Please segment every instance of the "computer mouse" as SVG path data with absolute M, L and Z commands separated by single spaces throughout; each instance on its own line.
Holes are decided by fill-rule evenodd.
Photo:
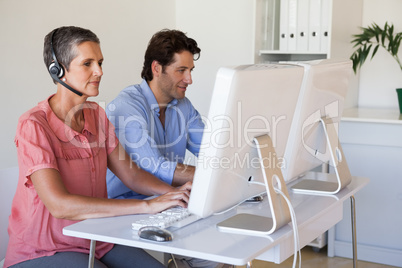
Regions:
M 146 226 L 139 229 L 138 234 L 140 238 L 153 241 L 160 242 L 172 241 L 173 237 L 173 234 L 167 230 L 158 227 L 152 226 Z

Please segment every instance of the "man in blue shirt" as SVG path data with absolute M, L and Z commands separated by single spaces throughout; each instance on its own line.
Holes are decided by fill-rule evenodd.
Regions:
M 183 32 L 175 30 L 162 30 L 154 35 L 151 39 L 145 54 L 143 69 L 141 75 L 143 79 L 140 84 L 130 86 L 121 91 L 117 97 L 107 106 L 106 112 L 109 119 L 114 125 L 117 137 L 132 159 L 141 167 L 169 184 L 178 186 L 192 180 L 195 170 L 194 166 L 184 164 L 186 149 L 198 157 L 204 126 L 200 115 L 185 96 L 188 85 L 192 84 L 192 78 L 191 73 L 194 68 L 194 60 L 198 59 L 201 51 L 195 40 L 186 36 Z M 145 198 L 146 196 L 134 192 L 125 186 L 109 169 L 107 177 L 108 198 Z M 228 267 L 226 265 L 205 260 L 180 256 L 175 256 L 178 267 L 198 267 L 209 268 Z M 174 262 L 170 262 L 170 268 Z
M 140 84 L 130 86 L 121 91 L 119 95 L 107 106 L 106 112 L 109 119 L 114 125 L 116 134 L 130 156 L 139 166 L 171 185 L 181 185 L 188 181 L 192 181 L 195 170 L 194 166 L 184 164 L 186 149 L 198 156 L 204 125 L 200 115 L 185 96 L 188 85 L 192 84 L 192 78 L 191 73 L 194 68 L 194 60 L 198 59 L 201 51 L 195 40 L 187 37 L 183 32 L 175 30 L 162 30 L 154 35 L 151 39 L 146 50 L 143 69 L 141 75 L 143 79 Z M 146 197 L 129 189 L 108 169 L 107 180 L 108 194 L 109 198 L 142 198 Z

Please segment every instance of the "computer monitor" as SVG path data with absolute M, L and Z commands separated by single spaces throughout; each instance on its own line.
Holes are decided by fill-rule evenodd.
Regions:
M 352 62 L 348 60 L 319 60 L 315 61 L 294 63 L 299 66 L 303 66 L 305 70 L 305 77 L 300 92 L 284 155 L 287 164 L 282 167 L 283 176 L 288 183 L 298 178 L 303 177 L 301 181 L 291 187 L 294 192 L 317 194 L 335 194 L 351 182 L 351 175 L 338 138 L 338 128 L 352 72 Z M 324 176 L 319 172 L 309 172 L 313 169 L 328 162 L 335 172 L 330 175 L 325 175 L 327 181 L 330 176 L 330 182 L 319 179 Z
M 252 219 L 250 215 L 246 216 L 246 226 L 233 228 L 242 231 L 268 234 L 290 221 L 289 209 L 284 198 L 273 190 L 274 184 L 287 195 L 287 189 L 281 173 L 281 168 L 284 163 L 283 157 L 304 74 L 304 67 L 284 64 L 257 64 L 222 68 L 218 71 L 200 150 L 188 208 L 191 213 L 204 217 L 227 210 L 236 205 L 252 197 L 266 192 L 271 208 L 272 219 Z M 258 222 L 263 226 L 249 226 L 249 224 Z

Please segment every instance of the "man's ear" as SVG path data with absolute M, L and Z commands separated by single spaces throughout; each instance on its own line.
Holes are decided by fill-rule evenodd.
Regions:
M 154 60 L 151 65 L 152 72 L 154 77 L 159 77 L 162 72 L 162 67 L 158 61 Z

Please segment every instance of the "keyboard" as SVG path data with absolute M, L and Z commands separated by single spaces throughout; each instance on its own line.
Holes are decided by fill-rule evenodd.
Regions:
M 148 215 L 145 217 L 137 220 L 132 223 L 132 229 L 138 230 L 142 227 L 147 226 L 154 226 L 159 227 L 164 229 L 170 227 L 174 227 L 179 228 L 183 227 L 201 218 L 191 213 L 186 208 L 178 207 L 173 207 L 156 214 Z

